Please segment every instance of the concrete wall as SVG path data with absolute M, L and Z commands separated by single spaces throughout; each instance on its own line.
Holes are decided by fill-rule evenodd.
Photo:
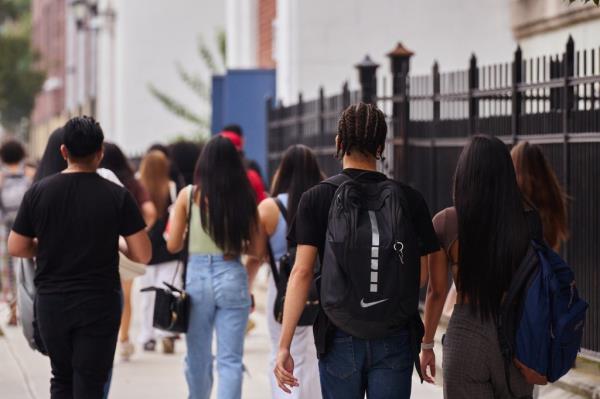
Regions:
M 510 60 L 516 45 L 512 36 L 509 14 L 509 2 L 504 0 L 462 0 L 458 1 L 436 0 L 421 1 L 407 0 L 299 0 L 277 0 L 276 36 L 277 88 L 279 98 L 286 102 L 295 102 L 299 91 L 303 92 L 306 99 L 316 97 L 319 85 L 324 85 L 326 94 L 338 93 L 344 80 L 349 80 L 352 88 L 357 88 L 356 73 L 352 66 L 368 53 L 377 62 L 381 64 L 380 72 L 387 72 L 390 67 L 385 55 L 399 40 L 416 53 L 412 61 L 412 73 L 428 73 L 435 59 L 439 60 L 441 71 L 467 68 L 470 53 L 477 52 L 480 64 Z
M 143 151 L 153 142 L 169 140 L 179 134 L 194 131 L 194 126 L 167 111 L 148 91 L 148 85 L 151 81 L 155 86 L 209 118 L 209 104 L 202 101 L 180 80 L 175 67 L 177 61 L 191 72 L 200 73 L 209 83 L 211 75 L 202 62 L 197 51 L 197 39 L 200 33 L 216 53 L 215 32 L 225 28 L 225 7 L 222 2 L 207 0 L 180 0 L 174 3 L 161 0 L 113 0 L 116 13 L 114 38 L 110 39 L 108 32 L 103 32 L 99 44 L 98 116 L 106 131 L 108 139 L 115 141 L 131 154 Z

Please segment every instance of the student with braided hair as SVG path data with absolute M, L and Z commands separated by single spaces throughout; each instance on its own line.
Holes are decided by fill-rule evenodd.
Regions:
M 387 132 L 385 116 L 375 105 L 361 103 L 348 107 L 340 117 L 336 141 L 337 157 L 342 159 L 343 171 L 308 190 L 302 195 L 287 239 L 298 247 L 287 289 L 279 347 L 274 373 L 280 388 L 288 392 L 304 383 L 294 376 L 294 361 L 290 353 L 291 340 L 304 308 L 313 277 L 315 260 L 319 259 L 321 266 L 317 285 L 320 295 L 320 311 L 314 326 L 315 343 L 319 360 L 321 386 L 324 399 L 347 398 L 394 399 L 410 397 L 413 366 L 417 364 L 423 326 L 418 315 L 418 290 L 426 278 L 425 256 L 440 249 L 428 208 L 421 194 L 409 186 L 389 179 L 377 170 L 377 161 L 382 159 Z

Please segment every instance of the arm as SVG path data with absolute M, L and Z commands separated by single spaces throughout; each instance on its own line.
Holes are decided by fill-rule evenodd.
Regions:
M 175 203 L 169 224 L 169 232 L 167 242 L 167 248 L 170 253 L 179 253 L 183 248 L 187 225 L 187 218 L 189 194 L 189 189 L 185 187 L 179 194 Z
M 34 258 L 37 254 L 37 240 L 33 238 L 11 231 L 8 238 L 7 248 L 10 255 L 14 257 L 29 258 Z
M 314 264 L 317 257 L 317 248 L 309 245 L 299 245 L 297 249 L 296 260 L 289 279 L 284 307 L 282 329 L 279 347 L 279 351 L 276 362 L 275 375 L 278 381 L 279 387 L 286 392 L 291 393 L 290 388 L 299 385 L 297 380 L 293 375 L 294 364 L 290 352 L 291 343 L 297 324 L 304 309 L 314 272 Z
M 151 201 L 147 201 L 143 203 L 142 204 L 140 209 L 145 223 L 147 227 L 147 229 L 149 229 L 153 226 L 157 219 L 157 211 L 155 206 Z
M 429 255 L 429 283 L 426 297 L 424 318 L 425 332 L 422 343 L 429 344 L 434 342 L 435 333 L 437 329 L 444 305 L 447 293 L 448 273 L 448 260 L 446 254 L 442 249 Z M 430 383 L 434 383 L 435 371 L 435 355 L 432 349 L 423 349 L 421 356 L 421 369 L 426 381 Z M 431 374 L 427 374 L 428 366 Z
M 265 257 L 267 235 L 259 217 L 257 218 L 258 222 L 256 227 L 253 230 L 250 242 L 247 249 L 246 265 L 248 276 L 250 291 L 252 290 L 252 286 L 257 273 Z
M 146 264 L 151 260 L 152 256 L 152 249 L 150 240 L 147 234 L 145 229 L 138 232 L 128 236 L 124 237 L 127 246 L 123 252 L 127 257 L 135 262 Z
M 273 199 L 269 198 L 261 202 L 258 207 L 259 230 L 255 232 L 248 249 L 248 255 L 246 259 L 246 267 L 248 272 L 250 288 L 251 289 L 257 272 L 267 256 L 267 240 L 274 232 L 278 222 L 279 214 L 279 210 Z
M 428 260 L 428 256 L 421 256 L 420 261 L 421 268 L 420 273 L 420 286 L 421 288 L 425 286 L 427 284 L 429 276 Z

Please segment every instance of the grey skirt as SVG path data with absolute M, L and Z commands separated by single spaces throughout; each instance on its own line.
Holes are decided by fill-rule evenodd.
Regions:
M 443 361 L 444 399 L 513 399 L 508 390 L 504 362 L 500 349 L 495 324 L 490 321 L 482 322 L 479 315 L 473 315 L 469 310 L 469 306 L 456 304 L 443 341 Z M 519 398 L 531 398 L 533 386 L 527 383 L 515 366 L 511 364 L 509 370 L 509 379 L 513 393 Z

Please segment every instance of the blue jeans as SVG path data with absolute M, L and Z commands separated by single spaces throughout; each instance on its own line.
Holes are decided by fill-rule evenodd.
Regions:
M 212 346 L 213 330 L 216 331 L 217 346 L 216 355 L 218 378 L 217 399 L 240 399 L 243 375 L 243 366 L 242 362 L 244 339 L 251 304 L 248 286 L 248 277 L 245 269 L 238 260 L 225 260 L 219 255 L 191 255 L 187 266 L 186 289 L 191 299 L 189 325 L 186 337 L 187 346 L 186 367 L 185 372 L 189 390 L 189 399 L 209 399 L 213 382 L 213 363 Z
M 412 372 L 414 363 L 410 347 L 409 330 L 387 338 L 368 340 L 353 337 L 337 329 L 334 339 L 326 355 L 319 360 L 319 367 L 323 399 L 363 399 L 366 393 L 368 399 L 409 399 L 411 394 Z

